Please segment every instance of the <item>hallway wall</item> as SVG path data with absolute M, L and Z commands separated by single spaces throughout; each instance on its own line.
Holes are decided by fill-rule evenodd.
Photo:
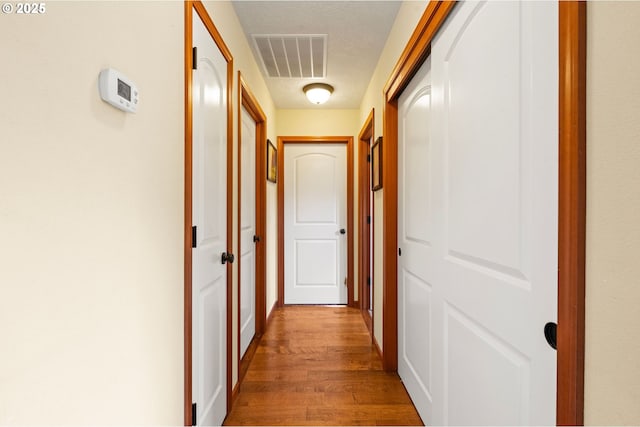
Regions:
M 310 108 L 301 110 L 277 109 L 278 133 L 279 136 L 354 136 L 356 139 L 359 132 L 358 122 L 359 116 L 359 110 L 351 109 L 326 109 L 322 108 L 314 109 Z M 301 91 L 299 96 L 303 97 L 304 95 Z
M 640 253 L 640 224 L 638 220 L 640 205 L 640 67 L 640 58 L 637 54 L 637 42 L 640 38 L 640 2 L 588 2 L 587 74 L 587 223 L 585 423 L 592 425 L 611 425 L 640 424 L 640 311 L 640 265 L 637 258 Z
M 182 2 L 159 2 L 150 6 L 141 2 L 47 2 L 45 15 L 1 15 L 0 48 L 3 54 L 0 90 L 0 290 L 0 425 L 34 424 L 91 425 L 181 424 L 183 419 L 183 153 L 184 149 L 183 8 Z M 141 103 L 137 114 L 126 114 L 102 102 L 96 84 L 101 69 L 110 66 L 120 70 L 139 85 Z

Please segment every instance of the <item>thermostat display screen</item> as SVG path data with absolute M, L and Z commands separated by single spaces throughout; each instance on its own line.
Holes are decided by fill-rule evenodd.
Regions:
M 117 90 L 118 95 L 122 97 L 128 101 L 131 101 L 131 87 L 122 81 L 122 80 L 118 79 L 117 81 L 118 85 Z

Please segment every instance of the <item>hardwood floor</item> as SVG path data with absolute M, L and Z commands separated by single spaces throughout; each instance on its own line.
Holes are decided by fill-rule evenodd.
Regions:
M 374 348 L 359 310 L 345 307 L 293 306 L 275 309 L 272 320 L 258 347 L 241 386 L 237 399 L 224 425 L 423 425 L 398 375 L 383 372 L 380 357 Z

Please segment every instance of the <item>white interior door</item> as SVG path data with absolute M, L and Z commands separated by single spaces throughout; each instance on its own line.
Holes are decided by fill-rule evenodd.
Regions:
M 432 364 L 437 343 L 431 342 L 432 310 L 432 288 L 434 269 L 430 267 L 435 264 L 433 245 L 434 220 L 430 204 L 433 192 L 431 146 L 431 60 L 427 59 L 404 92 L 399 102 L 398 167 L 398 242 L 402 252 L 398 260 L 398 372 L 411 396 L 424 422 L 428 425 L 434 424 Z
M 401 254 L 398 259 L 399 372 L 423 419 L 428 425 L 547 425 L 555 423 L 556 383 L 556 352 L 545 342 L 544 324 L 557 321 L 558 52 L 558 7 L 556 2 L 459 2 L 432 43 L 430 59 L 423 65 L 399 101 L 399 221 L 398 238 Z
M 347 304 L 346 270 L 347 256 L 346 219 L 346 146 L 341 144 L 289 144 L 285 150 L 284 214 L 285 262 L 285 304 Z
M 240 257 L 240 278 L 241 282 L 240 297 L 240 305 L 241 357 L 243 356 L 255 335 L 255 291 L 256 269 L 256 249 L 254 239 L 256 235 L 256 211 L 255 204 L 256 194 L 255 181 L 256 159 L 256 123 L 243 106 L 241 121 L 242 125 L 241 138 L 241 207 L 240 220 L 241 224 L 240 241 L 241 252 Z
M 193 250 L 192 266 L 193 366 L 192 388 L 193 399 L 197 406 L 197 425 L 220 425 L 226 416 L 226 349 L 227 265 L 221 264 L 221 254 L 227 250 L 227 182 L 226 178 L 227 150 L 227 63 L 198 16 L 193 13 L 193 43 L 197 48 L 197 69 L 193 72 L 193 225 L 197 227 L 196 246 Z

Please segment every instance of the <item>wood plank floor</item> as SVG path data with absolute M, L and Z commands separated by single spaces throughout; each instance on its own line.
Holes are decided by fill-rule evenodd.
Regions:
M 423 425 L 397 374 L 384 373 L 379 355 L 372 345 L 371 340 L 359 310 L 343 307 L 292 306 L 276 309 L 270 324 L 258 347 L 241 386 L 237 399 L 224 425 Z

